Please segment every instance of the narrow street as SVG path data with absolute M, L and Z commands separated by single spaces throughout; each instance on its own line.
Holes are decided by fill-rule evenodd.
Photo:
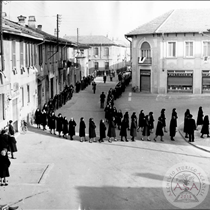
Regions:
M 182 162 L 189 162 L 197 165 L 204 170 L 209 178 L 210 174 L 210 153 L 197 149 L 185 142 L 178 133 L 173 143 L 166 132 L 164 138 L 164 142 L 144 141 L 139 140 L 141 136 L 139 131 L 136 142 L 112 142 L 96 143 L 80 142 L 78 137 L 73 141 L 49 134 L 49 130 L 44 131 L 31 127 L 27 133 L 19 136 L 17 140 L 18 151 L 16 155 L 17 159 L 11 161 L 9 184 L 7 187 L 1 187 L 0 190 L 1 197 L 0 202 L 2 204 L 9 203 L 17 205 L 22 209 L 80 209 L 84 210 L 93 209 L 105 209 L 109 210 L 118 209 L 177 209 L 169 203 L 164 195 L 162 187 L 162 182 L 165 175 L 169 168 L 175 164 Z M 172 108 L 177 108 L 178 118 L 178 124 L 182 123 L 183 118 L 183 114 L 189 104 L 195 118 L 197 115 L 197 110 L 200 103 L 200 100 L 190 99 L 193 103 L 186 103 L 186 99 L 158 99 L 157 95 L 151 95 L 135 93 L 130 93 L 130 85 L 123 94 L 115 103 L 116 107 L 124 112 L 127 110 L 130 116 L 134 111 L 138 114 L 142 108 L 147 113 L 152 110 L 156 121 L 162 107 L 166 108 L 167 128 L 168 128 Z M 74 95 L 73 99 L 60 109 L 56 111 L 56 115 L 60 113 L 68 118 L 74 117 L 77 123 L 77 127 L 76 131 L 78 132 L 80 117 L 84 116 L 88 132 L 88 120 L 92 116 L 98 126 L 100 119 L 104 118 L 104 111 L 100 109 L 99 96 L 102 91 L 107 92 L 110 87 L 114 87 L 116 83 L 112 82 L 102 83 L 102 78 L 97 78 L 97 91 L 94 95 L 90 85 L 83 91 Z M 196 209 L 201 209 L 209 208 L 210 204 L 209 195 L 209 191 L 207 197 Z M 209 100 L 202 100 L 204 114 L 208 109 Z M 150 136 L 153 140 L 154 134 Z

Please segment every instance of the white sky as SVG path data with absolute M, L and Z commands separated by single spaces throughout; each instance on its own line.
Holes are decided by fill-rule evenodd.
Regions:
M 107 35 L 111 38 L 115 38 L 124 39 L 124 35 L 134 29 L 143 24 L 148 22 L 172 9 L 183 8 L 210 8 L 210 1 L 8 1 L 3 4 L 3 11 L 7 13 L 7 17 L 14 21 L 18 21 L 17 16 L 22 15 L 27 17 L 26 24 L 28 20 L 28 16 L 33 15 L 36 17 L 36 25 L 40 24 L 43 26 L 43 30 L 53 35 L 56 27 L 56 15 L 61 14 L 60 37 L 67 35 L 72 35 L 76 36 L 78 27 L 79 31 L 79 35 Z

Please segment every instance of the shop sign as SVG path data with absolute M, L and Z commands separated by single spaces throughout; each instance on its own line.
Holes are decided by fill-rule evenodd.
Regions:
M 143 75 L 151 75 L 151 72 L 149 71 L 140 71 L 140 74 Z
M 181 76 L 192 77 L 193 76 L 193 72 L 185 71 L 180 72 L 172 71 L 173 72 L 168 71 L 168 76 L 170 76 L 174 77 L 172 76 L 177 77 Z
M 210 71 L 202 71 L 202 76 L 210 77 Z

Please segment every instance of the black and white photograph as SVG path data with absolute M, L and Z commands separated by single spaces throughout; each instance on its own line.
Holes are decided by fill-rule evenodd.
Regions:
M 210 209 L 210 140 L 209 127 L 210 105 L 210 1 L 67 1 L 0 1 L 0 210 L 153 210 L 186 209 Z

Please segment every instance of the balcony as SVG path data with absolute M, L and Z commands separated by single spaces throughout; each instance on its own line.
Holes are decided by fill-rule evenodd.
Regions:
M 138 64 L 141 65 L 151 65 L 152 63 L 152 57 L 138 57 Z

